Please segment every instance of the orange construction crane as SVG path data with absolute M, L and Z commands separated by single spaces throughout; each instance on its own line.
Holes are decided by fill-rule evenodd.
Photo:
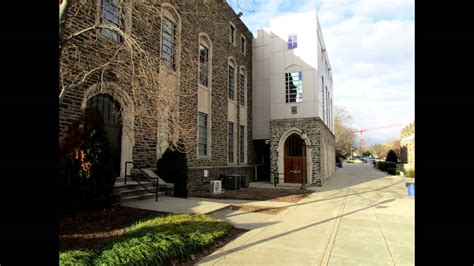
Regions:
M 401 126 L 401 124 L 393 124 L 395 125 L 382 126 L 370 128 L 361 129 L 356 131 L 353 131 L 353 133 L 360 133 L 359 140 L 359 152 L 363 153 L 362 152 L 362 146 L 363 138 L 362 134 L 367 131 L 369 131 L 381 129 L 398 126 Z

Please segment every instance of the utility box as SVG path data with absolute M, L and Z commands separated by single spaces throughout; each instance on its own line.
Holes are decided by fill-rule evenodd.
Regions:
M 234 175 L 226 175 L 224 179 L 224 189 L 235 190 L 236 190 L 240 189 L 241 185 L 241 180 L 240 175 L 232 174 Z

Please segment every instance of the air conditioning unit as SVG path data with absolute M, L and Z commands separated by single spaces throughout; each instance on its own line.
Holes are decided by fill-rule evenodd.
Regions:
M 213 180 L 215 181 L 210 181 L 210 192 L 214 194 L 217 194 L 222 193 L 222 181 L 218 180 Z

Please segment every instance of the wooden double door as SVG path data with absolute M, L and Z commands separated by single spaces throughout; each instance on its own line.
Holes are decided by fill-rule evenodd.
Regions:
M 284 183 L 301 183 L 304 176 L 306 176 L 305 164 L 305 146 L 303 141 L 298 134 L 291 134 L 285 142 L 284 168 Z
M 285 174 L 284 182 L 287 183 L 300 183 L 302 182 L 304 162 L 304 157 L 295 157 L 285 156 L 285 171 L 284 176 Z

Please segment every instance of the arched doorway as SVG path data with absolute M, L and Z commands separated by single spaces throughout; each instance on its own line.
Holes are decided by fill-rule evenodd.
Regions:
M 113 159 L 113 166 L 114 172 L 116 176 L 120 176 L 121 159 L 122 121 L 120 114 L 121 108 L 119 103 L 113 99 L 110 95 L 106 94 L 98 94 L 87 101 L 87 108 L 95 108 L 102 115 L 103 125 L 106 134 L 109 141 L 111 155 Z
M 301 183 L 302 181 L 303 175 L 306 176 L 307 170 L 302 168 L 306 165 L 304 154 L 305 156 L 305 147 L 304 142 L 298 134 L 294 133 L 286 139 L 284 146 L 284 183 Z

